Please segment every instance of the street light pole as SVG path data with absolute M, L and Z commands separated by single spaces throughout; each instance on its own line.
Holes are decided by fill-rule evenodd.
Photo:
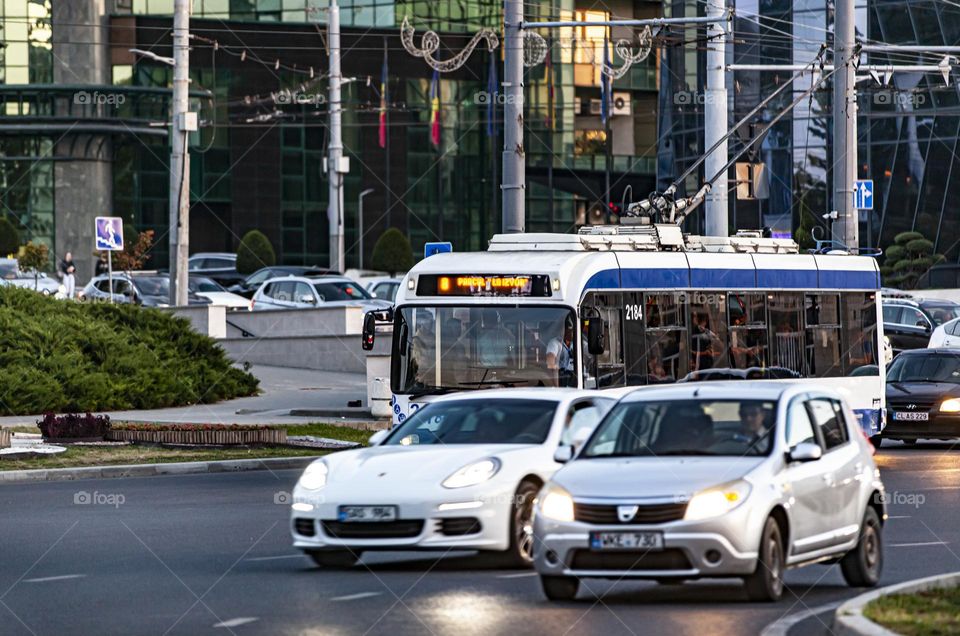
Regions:
M 358 200 L 358 239 L 359 247 L 358 270 L 363 270 L 364 248 L 364 228 L 363 205 L 363 201 L 366 196 L 374 192 L 373 188 L 364 189 L 359 195 Z
M 189 22 L 190 0 L 175 0 L 173 38 L 173 92 L 171 106 L 172 117 L 171 128 L 171 147 L 169 211 L 170 304 L 176 306 L 186 306 L 188 302 L 189 215 L 190 201 L 189 156 L 188 152 L 187 135 L 191 130 L 196 130 L 196 121 L 188 111 L 189 71 Z
M 834 63 L 837 69 L 834 78 L 833 105 L 833 130 L 834 146 L 833 169 L 833 209 L 837 214 L 832 226 L 832 239 L 851 251 L 859 249 L 859 219 L 858 210 L 854 208 L 854 182 L 857 178 L 857 114 L 855 69 L 853 63 L 855 48 L 855 27 L 854 0 L 837 0 L 834 35 Z
M 344 248 L 343 189 L 343 181 L 342 164 L 343 148 L 341 122 L 342 105 L 341 100 L 341 89 L 343 81 L 341 70 L 340 31 L 340 19 L 339 8 L 336 0 L 330 0 L 328 18 L 329 76 L 329 103 L 328 110 L 330 135 L 328 149 L 327 173 L 329 181 L 328 218 L 329 230 L 329 246 L 330 268 L 340 272 L 345 270 Z

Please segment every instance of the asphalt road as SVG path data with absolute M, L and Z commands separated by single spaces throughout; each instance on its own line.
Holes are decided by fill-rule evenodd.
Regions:
M 320 570 L 290 548 L 286 505 L 274 503 L 276 493 L 291 490 L 297 472 L 263 472 L 0 486 L 0 635 L 57 634 L 424 634 L 603 634 L 757 634 L 776 621 L 806 616 L 790 634 L 829 634 L 818 610 L 857 593 L 844 585 L 837 567 L 817 566 L 788 572 L 789 592 L 779 605 L 749 604 L 737 582 L 705 581 L 670 587 L 641 582 L 588 581 L 576 602 L 551 604 L 542 598 L 536 577 L 529 572 L 485 569 L 475 556 L 451 554 L 439 558 L 395 553 L 374 554 L 350 570 Z M 916 447 L 886 446 L 878 457 L 891 498 L 890 519 L 884 532 L 886 555 L 885 584 L 960 569 L 960 452 L 940 443 Z

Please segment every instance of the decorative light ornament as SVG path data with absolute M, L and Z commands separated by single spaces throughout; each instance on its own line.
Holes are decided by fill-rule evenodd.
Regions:
M 646 26 L 640 34 L 640 39 L 636 53 L 634 53 L 631 47 L 631 43 L 625 39 L 618 40 L 615 44 L 615 52 L 620 58 L 624 60 L 624 64 L 619 68 L 606 65 L 601 65 L 601 72 L 615 80 L 624 76 L 633 64 L 643 62 L 649 55 L 652 49 L 652 33 L 650 27 Z
M 523 66 L 528 67 L 537 66 L 545 60 L 548 47 L 546 40 L 538 33 L 534 31 L 524 31 L 523 36 Z
M 401 28 L 401 41 L 405 50 L 413 56 L 423 58 L 428 65 L 439 72 L 450 72 L 461 68 L 482 39 L 486 42 L 487 51 L 492 51 L 499 46 L 499 39 L 493 30 L 485 28 L 476 33 L 462 50 L 451 58 L 442 61 L 435 59 L 433 55 L 439 49 L 440 41 L 438 34 L 434 31 L 428 31 L 422 36 L 420 49 L 414 43 L 414 36 L 415 30 L 405 16 Z

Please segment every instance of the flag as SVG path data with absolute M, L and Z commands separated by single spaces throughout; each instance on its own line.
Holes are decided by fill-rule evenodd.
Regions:
M 439 73 L 435 68 L 430 85 L 430 138 L 433 145 L 440 146 L 441 125 L 440 118 L 441 114 L 440 109 L 440 96 Z
M 546 125 L 548 130 L 555 130 L 555 111 L 556 107 L 555 98 L 555 92 L 552 62 L 552 45 L 548 45 L 547 54 L 545 60 L 546 77 L 548 92 L 548 111 L 546 119 Z
M 605 73 L 601 72 L 601 121 L 606 126 L 609 116 L 609 111 L 611 99 L 611 92 L 610 77 Z M 603 44 L 603 68 L 609 68 L 610 65 L 607 36 L 605 34 Z
M 497 57 L 492 51 L 489 56 L 490 60 L 488 74 L 487 95 L 488 93 L 487 106 L 487 116 L 486 135 L 489 137 L 494 137 L 498 135 L 498 128 L 496 120 L 496 103 L 499 96 L 499 85 L 497 71 Z
M 379 144 L 380 148 L 385 148 L 387 139 L 387 129 L 386 122 L 388 98 L 388 63 L 386 43 L 385 41 L 381 78 L 380 93 L 379 126 Z

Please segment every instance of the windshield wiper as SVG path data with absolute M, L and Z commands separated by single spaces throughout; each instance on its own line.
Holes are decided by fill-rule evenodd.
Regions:
M 419 389 L 415 389 L 410 392 L 410 397 L 414 398 L 426 395 L 439 395 L 458 391 L 462 390 L 461 387 L 441 386 L 433 386 L 431 387 L 423 387 Z
M 713 456 L 715 453 L 699 450 L 672 450 L 654 453 L 654 456 Z

